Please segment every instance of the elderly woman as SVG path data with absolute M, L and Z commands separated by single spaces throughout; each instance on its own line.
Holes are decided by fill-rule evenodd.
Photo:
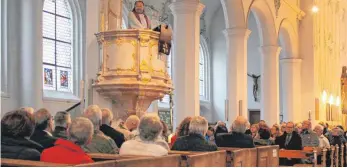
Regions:
M 138 127 L 139 135 L 139 136 L 134 139 L 124 142 L 120 149 L 120 155 L 128 155 L 149 156 L 163 156 L 168 154 L 169 148 L 168 144 L 160 137 L 162 133 L 163 127 L 159 117 L 151 114 L 145 114 L 141 119 Z
M 100 127 L 102 123 L 102 112 L 98 105 L 91 105 L 85 110 L 84 115 L 84 117 L 90 120 L 93 124 L 94 128 L 94 132 L 93 137 L 90 143 L 84 146 L 83 147 L 84 151 L 88 153 L 100 153 L 117 154 L 118 152 L 118 148 L 114 140 L 100 131 Z
M 171 137 L 171 145 L 173 145 L 178 137 L 180 137 L 188 135 L 189 130 L 190 122 L 192 119 L 192 117 L 186 117 L 180 124 L 177 130 L 176 131 L 177 133 Z
M 172 150 L 185 151 L 216 151 L 218 147 L 214 144 L 207 141 L 206 142 L 205 136 L 207 132 L 208 128 L 208 124 L 207 120 L 203 117 L 199 116 L 196 116 L 192 118 L 192 119 L 189 126 L 189 132 L 187 136 L 185 136 L 179 137 L 173 145 Z
M 253 139 L 260 139 L 259 133 L 258 132 L 259 128 L 258 124 L 252 124 L 250 128 L 251 134 L 249 135 L 251 135 Z
M 328 139 L 323 135 L 324 129 L 324 127 L 323 126 L 319 124 L 320 125 L 317 125 L 315 126 L 313 131 L 316 133 L 319 139 L 319 147 L 322 148 L 330 148 L 330 144 Z
M 301 134 L 302 130 L 302 124 L 300 123 L 296 123 L 295 126 L 294 131 L 295 131 L 299 134 Z
M 28 160 L 33 160 L 40 161 L 40 153 L 37 149 L 41 148 L 41 151 L 43 147 L 35 142 L 28 139 L 27 137 L 30 137 L 34 130 L 35 126 L 35 122 L 32 114 L 29 113 L 23 109 L 19 109 L 21 110 L 12 111 L 5 114 L 1 120 L 1 158 L 19 159 Z
M 77 164 L 90 163 L 94 162 L 90 157 L 90 156 L 86 154 L 80 146 L 88 144 L 92 140 L 94 130 L 93 125 L 90 120 L 80 117 L 74 120 L 69 127 L 67 131 L 68 135 L 67 140 L 63 139 L 59 139 L 55 142 L 55 146 L 44 150 L 41 156 L 41 161 L 46 162 L 56 163 L 69 164 Z
M 271 129 L 270 130 L 270 135 L 271 133 L 270 138 L 269 140 L 274 142 L 276 139 L 276 138 L 280 136 L 280 130 L 278 125 L 273 125 Z

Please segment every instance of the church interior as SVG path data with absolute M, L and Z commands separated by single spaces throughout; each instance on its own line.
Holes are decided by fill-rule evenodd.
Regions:
M 300 166 L 347 167 L 347 0 L 0 0 L 0 13 L 1 135 L 1 166 L 31 166 L 42 167 L 59 166 L 108 167 L 112 166 L 151 167 L 223 167 L 228 166 L 257 167 Z

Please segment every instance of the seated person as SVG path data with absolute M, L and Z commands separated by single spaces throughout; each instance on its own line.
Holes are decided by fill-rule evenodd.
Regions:
M 53 136 L 59 138 L 67 139 L 67 134 L 66 136 L 67 129 L 71 123 L 71 117 L 69 113 L 64 111 L 59 111 L 61 112 L 57 112 L 54 118 L 55 126 L 55 128 L 53 132 Z
M 171 150 L 186 151 L 216 151 L 218 147 L 214 144 L 207 141 L 206 142 L 205 136 L 207 132 L 208 128 L 208 124 L 207 120 L 203 117 L 199 116 L 196 116 L 192 118 L 192 119 L 189 126 L 189 134 L 186 136 L 179 137 L 173 145 Z
M 23 109 L 19 109 L 21 110 L 17 110 L 9 112 L 4 115 L 1 120 L 1 158 L 18 159 L 27 160 L 40 161 L 40 153 L 37 149 L 41 148 L 42 151 L 42 146 L 33 141 L 29 140 L 28 137 L 30 137 L 34 130 L 35 126 L 35 121 L 33 115 Z
M 90 157 L 90 156 L 86 154 L 80 146 L 88 144 L 91 140 L 93 135 L 93 125 L 90 120 L 80 117 L 74 120 L 69 127 L 67 133 L 68 135 L 67 140 L 59 138 L 55 143 L 55 146 L 44 150 L 41 156 L 41 161 L 46 162 L 66 164 L 77 164 L 90 163 L 94 162 Z
M 113 114 L 109 109 L 105 108 L 103 108 L 102 110 L 101 108 L 102 114 L 102 124 L 100 128 L 100 132 L 101 131 L 107 136 L 108 136 L 113 139 L 117 146 L 120 148 L 121 146 L 124 142 L 125 141 L 124 136 L 122 133 L 111 127 L 112 122 L 113 118 Z
M 299 134 L 295 131 L 294 130 L 294 123 L 292 122 L 288 122 L 286 126 L 286 131 L 284 145 L 284 149 L 291 150 L 302 150 L 302 140 Z M 281 162 L 288 166 L 292 166 L 300 162 L 300 159 L 290 159 L 292 160 L 286 159 L 281 159 L 280 162 Z
M 160 120 L 158 116 L 153 115 L 149 114 L 146 114 L 141 118 L 138 129 L 139 133 L 139 136 L 134 139 L 124 142 L 120 149 L 120 155 L 128 155 L 151 156 L 163 156 L 168 154 L 169 148 L 168 144 L 160 137 L 163 129 L 163 127 Z
M 176 134 L 172 136 L 170 142 L 172 143 L 170 144 L 172 148 L 173 143 L 174 144 L 178 137 L 187 136 L 189 132 L 189 128 L 190 122 L 192 118 L 193 117 L 186 117 L 180 124 L 178 128 L 176 128 L 176 132 L 177 132 Z
M 88 118 L 93 124 L 94 128 L 94 132 L 93 137 L 90 143 L 86 145 L 83 146 L 84 151 L 88 153 L 98 153 L 117 154 L 118 152 L 118 148 L 116 144 L 113 139 L 107 136 L 102 132 L 101 133 L 100 128 L 102 120 L 102 113 L 100 108 L 96 105 L 91 105 L 85 110 L 84 115 L 84 117 Z
M 125 131 L 123 128 L 123 133 L 124 135 L 126 140 L 130 140 L 135 138 L 139 133 L 137 129 L 138 126 L 140 121 L 139 117 L 135 115 L 132 115 L 128 117 L 124 124 L 125 126 Z
M 53 131 L 53 126 L 54 122 L 51 114 L 47 109 L 43 108 L 41 109 L 40 109 L 36 112 L 34 114 L 36 125 L 34 133 L 31 135 L 30 139 L 38 143 L 44 147 L 45 149 L 50 147 L 54 146 L 54 144 L 57 139 L 58 138 L 53 137 L 52 133 Z
M 250 135 L 246 135 L 245 133 L 247 125 L 247 121 L 244 117 L 240 116 L 238 116 L 235 120 L 232 125 L 232 131 L 231 133 L 227 133 L 219 134 L 216 138 L 216 143 L 218 147 L 228 147 L 247 148 L 254 148 L 255 146 L 252 138 Z

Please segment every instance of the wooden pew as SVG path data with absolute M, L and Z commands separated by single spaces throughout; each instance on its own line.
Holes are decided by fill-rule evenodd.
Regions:
M 277 145 L 272 145 L 270 146 L 262 146 L 256 147 L 257 151 L 257 167 L 278 167 L 279 165 L 279 146 Z
M 256 167 L 257 165 L 257 149 L 255 148 L 238 148 L 222 147 L 217 148 L 220 150 L 224 150 L 227 152 L 226 165 L 226 166 L 231 167 Z
M 312 153 L 313 154 L 315 159 L 313 160 L 313 164 L 297 164 L 293 166 L 306 167 L 312 167 L 310 166 L 316 167 L 317 165 L 317 154 L 315 150 L 312 152 L 301 150 L 285 150 L 281 149 L 280 151 L 279 149 L 279 158 L 283 158 L 298 159 L 309 159 L 309 157 Z
M 93 163 L 76 165 L 76 167 L 178 167 L 180 166 L 181 156 L 179 155 L 167 155 L 169 156 L 153 157 L 148 157 L 134 158 L 130 158 L 118 160 L 110 160 L 97 162 Z
M 220 151 L 206 152 L 186 151 L 170 151 L 168 155 L 177 154 L 181 155 L 181 167 L 225 167 L 226 165 L 226 151 Z
M 25 160 L 15 159 L 11 159 L 1 158 L 1 166 L 12 167 L 67 167 L 72 165 L 66 164 L 51 163 L 45 162 L 35 161 Z
M 113 160 L 120 160 L 125 159 L 134 158 L 149 157 L 147 156 L 143 156 L 127 155 L 111 154 L 95 153 L 88 153 L 89 156 L 96 162 L 100 161 Z

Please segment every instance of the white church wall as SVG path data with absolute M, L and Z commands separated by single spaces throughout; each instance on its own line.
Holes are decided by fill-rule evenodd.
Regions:
M 257 76 L 261 74 L 261 55 L 259 50 L 260 44 L 259 36 L 259 32 L 257 28 L 257 24 L 255 18 L 253 14 L 250 14 L 248 20 L 248 28 L 251 32 L 251 33 L 248 40 L 247 53 L 248 54 L 247 59 L 247 70 L 248 74 L 253 74 Z M 260 110 L 261 106 L 260 101 L 261 88 L 260 82 L 261 84 L 261 78 L 258 79 L 258 101 L 255 101 L 253 94 L 253 85 L 254 83 L 252 78 L 248 77 L 247 83 L 248 107 L 249 110 Z
M 225 29 L 225 24 L 223 10 L 221 7 L 215 14 L 212 20 L 211 27 L 211 35 L 212 65 L 211 71 L 212 75 L 212 81 L 211 79 L 212 87 L 212 92 L 213 112 L 212 110 L 213 117 L 213 121 L 217 121 L 220 120 L 225 121 L 225 109 L 226 87 L 226 49 L 226 42 L 225 37 L 222 31 L 226 30 Z

